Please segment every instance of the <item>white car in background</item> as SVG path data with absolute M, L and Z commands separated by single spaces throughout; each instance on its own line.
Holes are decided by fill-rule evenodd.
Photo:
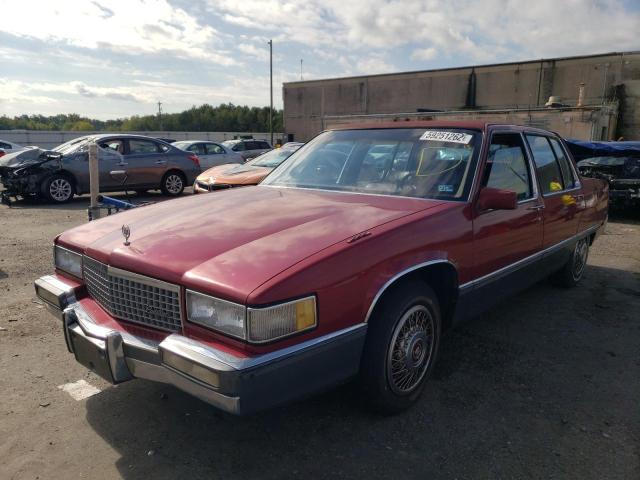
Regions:
M 27 148 L 15 143 L 0 139 L 0 156 L 6 154 L 18 152 L 24 150 Z
M 172 143 L 172 145 L 182 150 L 188 151 L 196 154 L 200 160 L 200 164 L 203 171 L 214 166 L 232 163 L 244 163 L 244 159 L 240 154 L 233 151 L 229 148 L 223 145 L 209 141 L 203 141 L 177 141 Z

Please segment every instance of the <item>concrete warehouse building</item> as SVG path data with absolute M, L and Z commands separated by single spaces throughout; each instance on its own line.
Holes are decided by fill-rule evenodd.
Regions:
M 289 140 L 307 141 L 325 128 L 356 121 L 361 122 L 402 121 L 406 119 L 473 119 L 530 125 L 553 130 L 568 138 L 600 140 L 640 140 L 640 51 L 635 51 L 489 65 L 284 83 L 283 90 L 285 131 Z

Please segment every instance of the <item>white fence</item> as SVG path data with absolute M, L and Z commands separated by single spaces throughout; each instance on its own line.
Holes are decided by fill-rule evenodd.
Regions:
M 63 143 L 78 137 L 94 134 L 116 134 L 119 132 L 95 131 L 51 131 L 29 130 L 0 130 L 0 139 L 16 143 L 25 146 L 35 145 L 45 149 L 50 149 Z M 270 133 L 266 132 L 199 132 L 145 131 L 147 132 L 121 132 L 124 134 L 136 134 L 159 138 L 164 138 L 176 140 L 206 140 L 220 142 L 244 136 L 251 136 L 254 138 L 270 141 Z M 278 139 L 283 138 L 283 134 L 274 132 L 274 142 Z

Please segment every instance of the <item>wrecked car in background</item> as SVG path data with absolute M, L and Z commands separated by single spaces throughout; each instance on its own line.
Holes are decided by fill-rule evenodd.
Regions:
M 9 197 L 41 196 L 54 203 L 63 203 L 72 199 L 75 194 L 87 193 L 89 189 L 89 166 L 88 157 L 89 143 L 98 143 L 99 175 L 99 187 L 102 192 L 129 190 L 141 192 L 151 189 L 161 189 L 165 195 L 176 196 L 182 193 L 186 185 L 191 185 L 201 170 L 198 157 L 156 139 L 138 135 L 103 134 L 80 137 L 65 143 L 52 150 L 33 148 L 12 154 L 8 154 L 0 158 L 0 180 L 5 190 L 2 194 L 3 203 L 8 203 Z
M 616 207 L 640 207 L 640 142 L 627 141 L 623 142 L 593 142 L 573 140 L 568 140 L 567 144 L 576 160 L 579 171 L 582 176 L 601 179 L 607 181 L 609 186 L 610 205 Z

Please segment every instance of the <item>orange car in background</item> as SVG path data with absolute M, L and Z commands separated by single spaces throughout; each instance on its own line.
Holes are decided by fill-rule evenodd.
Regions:
M 202 193 L 229 188 L 243 186 L 256 185 L 261 181 L 275 168 L 279 165 L 294 152 L 304 144 L 295 142 L 289 142 L 278 148 L 267 152 L 243 164 L 226 164 L 210 168 L 199 175 L 194 182 L 194 193 Z

